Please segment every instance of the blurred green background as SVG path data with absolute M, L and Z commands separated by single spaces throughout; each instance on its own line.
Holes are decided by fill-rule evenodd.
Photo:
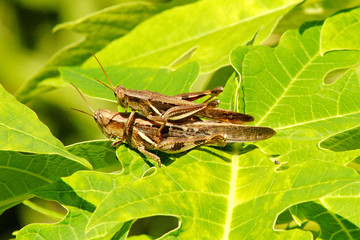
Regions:
M 57 51 L 67 45 L 83 38 L 83 36 L 64 30 L 53 33 L 52 30 L 57 24 L 72 21 L 104 8 L 125 1 L 105 0 L 100 1 L 92 0 L 16 0 L 0 0 L 0 82 L 8 92 L 13 94 L 44 65 L 49 58 Z M 36 97 L 26 104 L 38 114 L 40 120 L 46 124 L 54 135 L 67 145 L 77 142 L 98 138 L 104 138 L 100 131 L 92 131 L 98 129 L 90 117 L 70 110 L 71 107 L 88 111 L 87 107 L 83 102 L 76 91 L 70 87 L 65 87 Z M 33 221 L 52 221 L 37 213 L 22 205 L 10 209 L 0 216 L 0 239 L 9 239 L 12 232 Z M 115 109 L 115 105 L 89 99 L 93 108 L 106 107 Z
M 104 8 L 122 1 L 107 0 L 105 1 L 85 0 L 76 1 L 64 0 L 55 1 L 49 0 L 2 0 L 0 4 L 0 50 L 1 54 L 0 63 L 0 82 L 5 88 L 9 92 L 13 94 L 44 65 L 51 56 L 57 51 L 67 45 L 83 38 L 82 36 L 70 31 L 62 30 L 53 33 L 52 30 L 57 24 L 72 21 Z M 57 137 L 66 145 L 80 141 L 98 138 L 102 136 L 97 130 L 94 134 L 86 130 L 94 124 L 91 118 L 83 116 L 78 113 L 68 110 L 72 107 L 87 110 L 88 109 L 74 89 L 68 87 L 42 94 L 36 97 L 26 104 L 36 112 L 41 120 L 50 128 L 53 134 Z M 98 105 L 95 101 L 89 101 L 96 108 L 103 104 Z

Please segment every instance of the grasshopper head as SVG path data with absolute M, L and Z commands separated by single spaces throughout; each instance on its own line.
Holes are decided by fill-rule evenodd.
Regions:
M 72 109 L 78 111 L 91 116 L 93 117 L 95 121 L 99 128 L 105 136 L 109 138 L 118 137 L 122 137 L 124 132 L 125 123 L 127 119 L 125 115 L 125 119 L 121 114 L 104 109 L 99 109 L 96 111 L 91 107 L 83 95 L 80 91 L 76 86 L 72 84 L 74 88 L 78 91 L 80 95 L 91 110 L 93 114 L 88 113 L 84 111 L 76 109 Z
M 109 122 L 109 118 L 106 117 L 107 115 L 104 109 L 100 109 L 96 111 L 95 111 L 93 116 L 95 121 L 99 128 L 105 136 L 109 138 L 111 134 L 107 128 L 107 126 Z
M 122 116 L 118 113 L 114 112 L 104 109 L 99 109 L 94 113 L 93 117 L 99 128 L 102 132 L 107 138 L 111 138 L 122 137 L 124 132 L 125 123 L 127 119 L 122 118 Z
M 118 102 L 121 106 L 122 107 L 126 109 L 128 106 L 128 102 L 126 96 L 126 88 L 121 85 L 120 85 L 116 87 L 114 91 L 115 96 Z

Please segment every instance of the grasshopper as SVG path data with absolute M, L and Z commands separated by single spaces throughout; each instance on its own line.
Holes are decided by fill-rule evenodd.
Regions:
M 218 100 L 209 101 L 218 95 L 223 91 L 223 87 L 217 87 L 213 89 L 200 92 L 178 94 L 174 96 L 169 96 L 158 93 L 145 90 L 130 90 L 120 85 L 115 88 L 109 77 L 99 61 L 93 53 L 94 57 L 103 71 L 106 77 L 110 83 L 111 87 L 98 80 L 97 81 L 113 91 L 118 103 L 126 110 L 129 106 L 134 111 L 138 111 L 147 118 L 156 122 L 160 122 L 162 124 L 159 130 L 158 136 L 160 140 L 161 132 L 167 121 L 176 121 L 196 115 L 197 116 L 216 120 L 223 122 L 238 124 L 241 124 L 254 121 L 254 118 L 250 115 L 235 112 L 216 108 L 220 104 Z M 208 95 L 212 95 L 208 99 L 201 104 L 194 103 L 193 101 Z
M 92 115 L 77 109 L 76 110 L 92 116 L 100 129 L 107 138 L 116 140 L 111 145 L 115 147 L 125 141 L 132 147 L 138 150 L 143 154 L 156 161 L 159 167 L 161 166 L 161 161 L 159 157 L 147 150 L 156 150 L 168 153 L 177 153 L 186 151 L 198 146 L 205 145 L 224 146 L 228 143 L 239 142 L 257 141 L 266 139 L 271 137 L 276 133 L 273 129 L 266 127 L 239 125 L 210 121 L 199 121 L 192 119 L 186 119 L 177 123 L 166 123 L 162 130 L 163 137 L 159 142 L 155 141 L 158 132 L 161 126 L 146 118 L 137 113 L 126 113 L 113 112 L 105 109 L 93 110 L 79 90 L 74 86 L 87 104 L 93 113 Z

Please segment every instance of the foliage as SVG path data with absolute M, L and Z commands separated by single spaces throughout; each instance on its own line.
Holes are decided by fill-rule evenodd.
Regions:
M 131 89 L 146 89 L 170 95 L 190 91 L 206 73 L 215 73 L 223 65 L 230 65 L 234 74 L 228 79 L 220 97 L 221 107 L 254 115 L 255 125 L 271 127 L 277 131 L 277 135 L 265 141 L 247 144 L 234 144 L 225 148 L 200 147 L 183 154 L 159 154 L 166 166 L 162 168 L 153 167 L 140 153 L 122 144 L 115 152 L 108 141 L 88 141 L 64 147 L 37 118 L 35 113 L 1 88 L 0 93 L 3 100 L 0 122 L 1 142 L 1 212 L 33 196 L 59 203 L 69 211 L 62 221 L 51 224 L 35 223 L 22 228 L 17 235 L 17 239 L 56 239 L 60 232 L 63 239 L 125 239 L 135 220 L 151 216 L 166 215 L 178 219 L 178 227 L 163 233 L 162 239 L 309 239 L 318 237 L 322 239 L 360 239 L 358 204 L 360 178 L 359 174 L 360 82 L 358 73 L 360 58 L 358 8 L 344 10 L 349 4 L 326 5 L 327 12 L 342 11 L 331 16 L 321 15 L 323 21 L 303 23 L 299 28 L 299 21 L 312 19 L 311 14 L 299 13 L 299 9 L 309 8 L 315 2 L 287 1 L 245 1 L 241 4 L 233 0 L 217 1 L 175 1 L 168 3 L 133 2 L 112 7 L 71 23 L 62 24 L 57 28 L 65 28 L 84 33 L 87 37 L 83 42 L 61 51 L 25 85 L 17 96 L 22 102 L 41 92 L 67 83 L 74 83 L 86 95 L 115 102 L 114 94 L 94 79 L 107 83 L 105 76 L 89 53 L 94 50 L 115 85 L 121 84 Z M 276 29 L 285 31 L 275 47 L 261 45 Z M 155 236 L 133 236 L 128 238 L 150 239 Z M 60 79 L 50 79 L 60 73 Z M 128 18 L 133 12 L 134 18 Z

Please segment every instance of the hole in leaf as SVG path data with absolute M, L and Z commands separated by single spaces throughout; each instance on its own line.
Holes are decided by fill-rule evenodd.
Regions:
M 142 218 L 135 221 L 130 230 L 128 236 L 135 236 L 144 234 L 149 236 L 152 238 L 158 238 L 171 231 L 179 227 L 179 222 L 177 218 L 176 217 L 168 216 L 151 216 L 153 217 Z
M 277 172 L 284 171 L 290 168 L 288 164 L 289 163 L 283 162 L 285 163 L 280 163 L 279 161 L 279 164 L 277 168 L 274 170 Z
M 274 228 L 274 229 L 279 230 L 287 230 L 301 229 L 305 231 L 309 231 L 313 234 L 314 238 L 318 237 L 320 229 L 320 227 L 318 223 L 314 221 L 307 219 L 302 219 L 298 218 L 297 214 L 295 214 L 291 211 L 291 207 L 289 208 L 288 208 L 278 215 Z
M 323 80 L 324 84 L 331 84 L 333 83 L 340 77 L 348 70 L 348 68 L 344 68 L 342 69 L 336 69 L 331 71 L 326 74 Z
M 297 228 L 299 227 L 299 225 L 295 220 L 291 214 L 289 210 L 289 208 L 288 208 L 285 210 L 280 214 L 278 216 L 276 220 L 275 227 L 276 230 L 287 230 Z
M 303 202 L 289 207 L 279 214 L 276 220 L 275 229 L 281 229 L 285 230 L 298 229 L 311 232 L 313 236 L 313 239 L 350 239 L 359 237 L 360 232 L 356 225 L 344 217 L 337 214 L 326 208 L 319 202 L 310 201 L 308 202 Z M 331 197 L 326 201 L 330 201 L 334 209 L 340 209 L 343 211 L 354 211 L 351 206 L 341 203 L 342 199 L 338 199 L 338 196 L 334 198 Z M 352 219 L 353 215 L 347 215 Z
M 213 73 L 212 74 L 209 78 L 205 88 L 207 89 L 211 89 L 216 87 L 219 86 L 225 86 L 228 80 L 234 72 L 234 71 L 233 67 L 228 65 L 220 68 Z
M 144 172 L 143 177 L 147 177 L 153 175 L 156 171 L 156 167 L 152 167 L 148 169 Z

